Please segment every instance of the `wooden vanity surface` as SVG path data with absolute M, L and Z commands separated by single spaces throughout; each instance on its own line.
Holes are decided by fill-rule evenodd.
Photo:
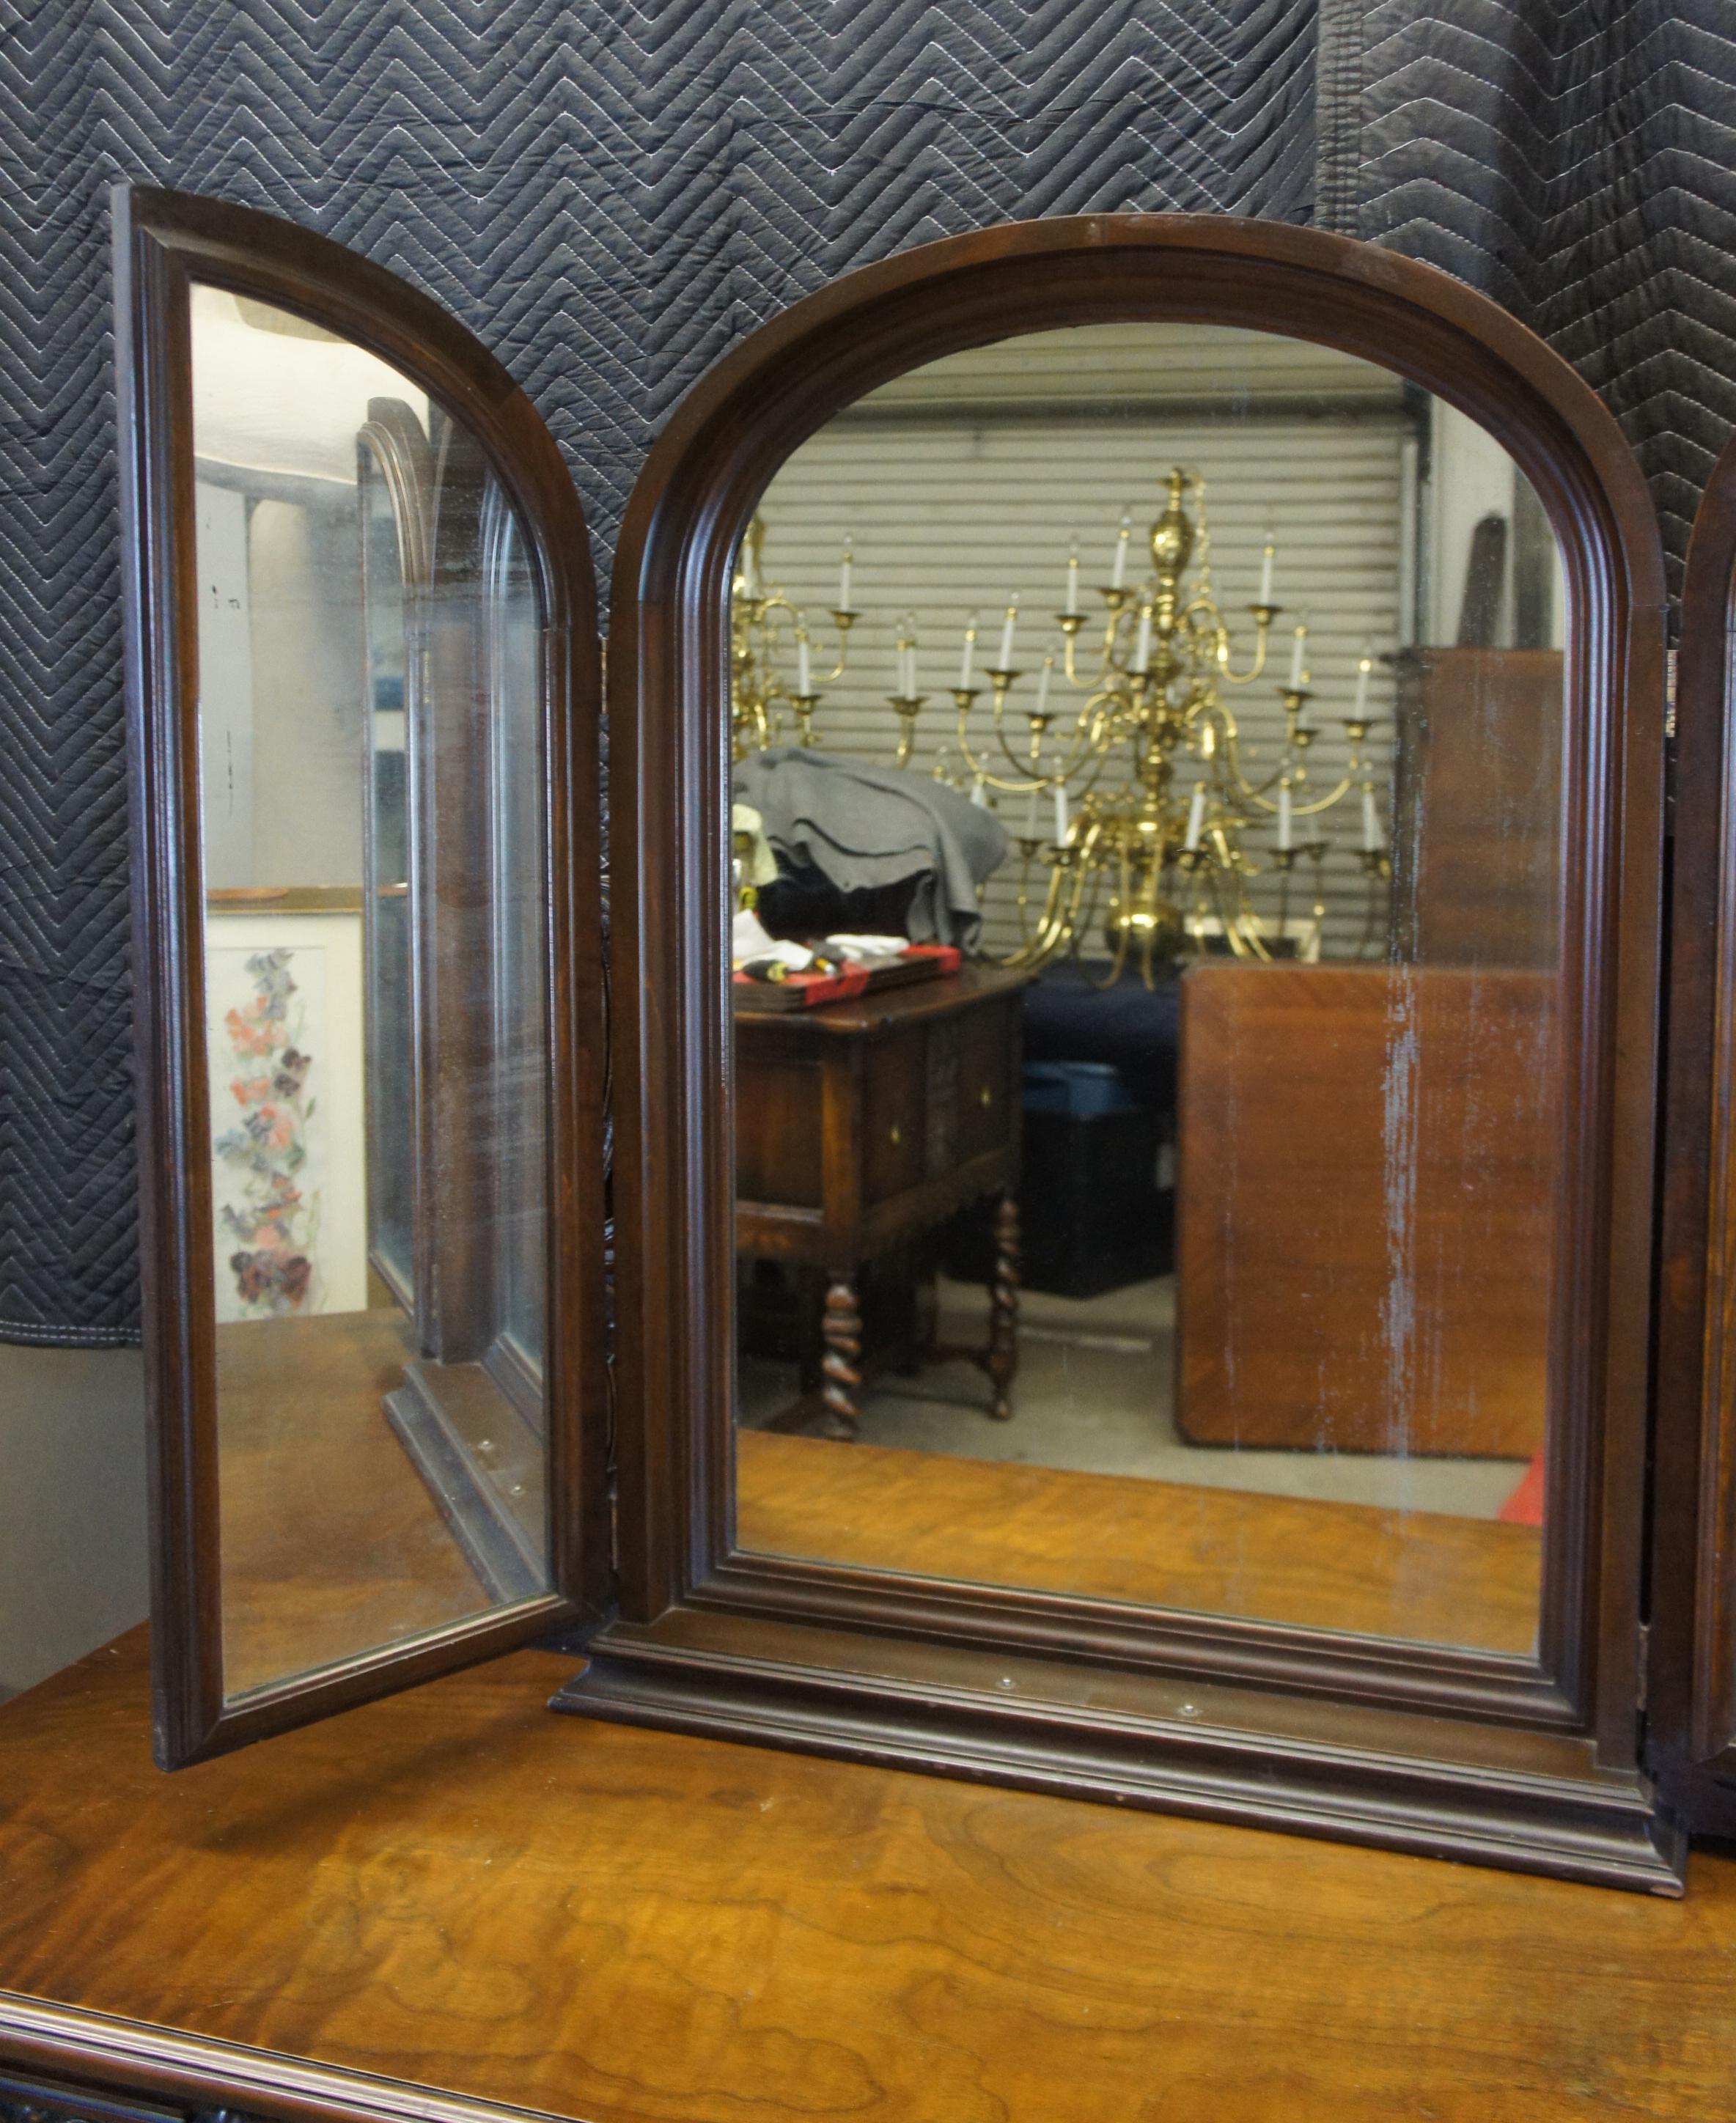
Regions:
M 257 2114 L 476 2115 L 413 2088 L 602 2123 L 768 2123 L 775 2117 L 908 2123 L 1608 2123 L 1736 2115 L 1736 1860 L 1698 1853 L 1679 1903 L 551 1716 L 542 1706 L 573 1659 L 531 1651 L 170 1778 L 149 1764 L 144 1633 L 136 1632 L 0 1710 L 0 2059 L 48 2068 L 27 1999 L 53 2001 L 277 2057 L 181 2046 L 203 2062 L 158 2075 L 159 2100 L 199 2083 Z
M 827 1559 L 927 1577 L 1020 1587 L 1527 1654 L 1535 1646 L 1540 1596 L 1540 1528 L 1449 1516 L 899 1449 L 743 1430 L 737 1441 L 737 1527 L 741 1546 L 758 1552 Z M 1233 1460 L 1203 1452 L 1201 1457 L 1233 1480 Z

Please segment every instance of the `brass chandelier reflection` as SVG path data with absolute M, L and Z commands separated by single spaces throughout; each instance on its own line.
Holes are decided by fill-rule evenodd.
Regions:
M 1232 630 L 1213 588 L 1205 482 L 1179 468 L 1169 473 L 1165 508 L 1147 530 L 1149 573 L 1133 571 L 1132 512 L 1122 516 L 1108 581 L 1096 588 L 1096 617 L 1086 612 L 1077 541 L 1067 562 L 1065 608 L 1053 616 L 1061 640 L 1033 673 L 1017 664 L 1018 598 L 1006 607 L 993 662 L 978 673 L 978 618 L 964 629 L 948 738 L 933 770 L 936 779 L 1013 811 L 1019 941 L 1002 962 L 1035 968 L 1062 955 L 1108 954 L 1105 985 L 1135 964 L 1149 986 L 1159 965 L 1214 949 L 1264 959 L 1293 948 L 1292 891 L 1309 907 L 1300 929 L 1317 939 L 1325 912 L 1326 864 L 1339 853 L 1321 827 L 1325 813 L 1361 799 L 1359 869 L 1368 886 L 1366 935 L 1372 934 L 1390 864 L 1378 811 L 1368 710 L 1372 650 L 1359 658 L 1352 713 L 1341 718 L 1347 763 L 1330 785 L 1316 785 L 1309 769 L 1316 736 L 1306 622 L 1293 626 L 1279 735 L 1264 771 L 1255 771 L 1228 695 L 1265 677 L 1278 606 L 1273 601 L 1274 539 L 1265 538 L 1246 668 L 1237 671 Z M 837 652 L 820 674 L 805 615 L 764 574 L 764 522 L 757 518 L 741 550 L 732 606 L 732 723 L 737 757 L 786 739 L 813 745 L 823 687 L 844 676 L 856 612 L 851 603 L 852 555 L 846 541 L 833 619 Z M 918 689 L 915 622 L 907 618 L 896 629 L 894 762 L 908 766 L 929 696 Z M 1268 872 L 1276 879 L 1275 921 L 1255 907 L 1250 885 Z

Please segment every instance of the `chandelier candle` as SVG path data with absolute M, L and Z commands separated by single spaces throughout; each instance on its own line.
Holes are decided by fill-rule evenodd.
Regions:
M 1012 670 L 1012 658 L 1018 602 L 1018 595 L 1016 592 L 1011 596 L 1006 610 L 1001 637 L 997 668 L 1004 673 Z
M 1128 551 L 1132 527 L 1131 509 L 1123 513 L 1114 559 L 1111 588 L 1119 592 L 1124 588 Z
M 1293 652 L 1289 675 L 1289 689 L 1293 691 L 1302 690 L 1306 682 L 1305 661 L 1307 626 L 1305 622 L 1297 625 L 1294 630 L 1293 640 Z
M 1382 837 L 1375 797 L 1372 785 L 1364 784 L 1362 794 L 1363 829 L 1363 843 L 1364 851 L 1370 854 L 1378 852 L 1382 846 Z
M 977 636 L 978 615 L 974 612 L 968 621 L 964 639 L 957 689 L 962 691 L 970 688 L 973 673 L 974 647 Z
M 852 612 L 852 552 L 850 536 L 847 532 L 839 573 L 838 609 L 842 612 Z
M 1275 533 L 1269 528 L 1264 537 L 1258 603 L 1264 607 L 1272 607 L 1275 554 Z
M 1065 610 L 1067 616 L 1077 616 L 1080 611 L 1080 596 L 1079 579 L 1080 560 L 1078 540 L 1076 537 L 1072 541 L 1068 561 Z

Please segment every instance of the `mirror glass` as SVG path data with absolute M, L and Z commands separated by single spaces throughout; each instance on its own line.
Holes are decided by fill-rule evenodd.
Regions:
M 936 1577 L 1530 1656 L 1538 1629 L 1561 1139 L 1565 942 L 1564 570 L 1541 502 L 1498 442 L 1388 369 L 1288 337 L 1179 322 L 1091 326 L 1011 338 L 911 372 L 844 410 L 782 466 L 739 553 L 731 604 L 739 1544 L 747 1549 Z
M 474 438 L 387 363 L 286 311 L 203 285 L 192 290 L 202 883 L 225 1693 L 231 1699 L 548 1591 L 542 1391 L 547 928 L 540 624 L 521 532 Z

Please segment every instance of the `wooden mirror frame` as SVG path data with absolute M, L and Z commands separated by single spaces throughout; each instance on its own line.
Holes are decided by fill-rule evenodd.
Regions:
M 1653 1542 L 1650 1726 L 1660 1790 L 1696 1831 L 1736 1837 L 1736 441 L 1730 442 L 1708 479 L 1694 523 L 1684 571 L 1675 693 L 1675 795 L 1671 907 L 1667 1090 Z
M 1614 417 L 1565 361 L 1499 307 L 1437 270 L 1373 246 L 1293 226 L 1210 216 L 1090 217 L 1007 225 L 927 246 L 846 276 L 755 333 L 694 388 L 653 451 L 631 501 L 617 558 L 608 683 L 612 735 L 620 1617 L 594 1640 L 592 1665 L 556 1702 L 576 1712 L 1266 1824 L 1670 1891 L 1679 1880 L 1681 1840 L 1659 1817 L 1640 1764 L 1640 1632 L 1649 1323 L 1663 747 L 1663 584 L 1655 517 Z M 974 344 L 1058 326 L 1177 319 L 1293 335 L 1397 369 L 1490 430 L 1532 482 L 1561 544 L 1569 588 L 1568 890 L 1586 910 L 1580 952 L 1563 964 L 1571 1154 L 1562 1168 L 1556 1228 L 1575 1237 L 1558 1272 L 1541 1659 L 934 1579 L 740 1550 L 733 1545 L 733 1236 L 730 1023 L 725 987 L 728 599 L 734 551 L 772 475 L 832 415 L 893 377 Z
M 533 407 L 501 365 L 435 302 L 370 260 L 275 218 L 195 194 L 119 186 L 114 194 L 118 377 L 128 650 L 144 1319 L 153 1532 L 152 1628 L 157 1752 L 163 1767 L 179 1767 L 521 1643 L 596 1612 L 608 1577 L 603 1299 L 603 1056 L 597 646 L 594 592 L 584 520 L 559 451 Z M 223 1689 L 207 1071 L 204 1047 L 190 286 L 197 281 L 300 315 L 387 361 L 462 424 L 518 513 L 543 624 L 547 893 L 549 1549 L 550 1592 L 283 1680 L 232 1705 Z

